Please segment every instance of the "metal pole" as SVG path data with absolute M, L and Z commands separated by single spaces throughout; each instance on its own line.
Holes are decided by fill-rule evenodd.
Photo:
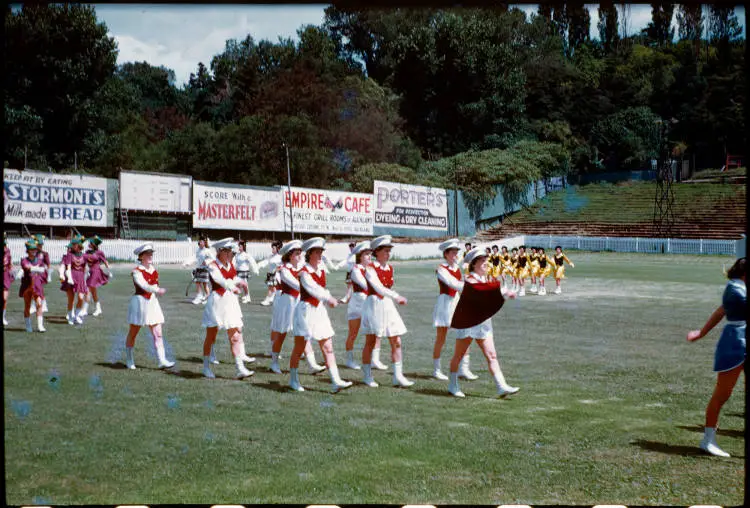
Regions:
M 284 141 L 283 146 L 285 147 L 286 155 L 287 170 L 288 184 L 288 193 L 290 216 L 290 227 L 292 240 L 294 239 L 293 218 L 292 196 L 291 185 L 291 177 L 290 170 L 289 153 L 288 146 Z

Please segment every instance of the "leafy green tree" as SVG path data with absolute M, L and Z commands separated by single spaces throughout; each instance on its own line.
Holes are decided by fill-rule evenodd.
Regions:
M 619 39 L 618 12 L 613 2 L 609 1 L 605 2 L 601 2 L 598 8 L 598 15 L 599 19 L 597 25 L 600 43 L 602 44 L 605 54 L 610 54 L 616 49 Z
M 652 3 L 652 20 L 644 30 L 649 40 L 658 46 L 664 47 L 673 43 L 675 30 L 672 26 L 672 21 L 674 13 L 674 4 L 666 3 Z
M 60 4 L 46 5 L 24 4 L 18 10 L 6 10 L 5 27 L 5 76 L 6 123 L 4 138 L 19 144 L 19 138 L 28 138 L 34 141 L 46 162 L 56 168 L 72 165 L 75 153 L 83 148 L 85 138 L 95 120 L 92 102 L 95 93 L 114 72 L 117 52 L 115 40 L 107 36 L 107 26 L 97 21 L 93 6 L 74 4 Z M 23 149 L 23 145 L 6 145 L 5 159 L 16 160 Z

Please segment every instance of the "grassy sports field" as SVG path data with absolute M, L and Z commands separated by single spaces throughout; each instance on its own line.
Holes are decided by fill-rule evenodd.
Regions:
M 496 345 L 507 380 L 522 390 L 510 399 L 499 400 L 478 347 L 471 346 L 472 367 L 481 379 L 461 382 L 467 399 L 455 399 L 447 394 L 447 383 L 430 379 L 434 333 L 431 318 L 437 291 L 433 262 L 396 262 L 397 288 L 410 302 L 401 312 L 409 331 L 404 338 L 405 374 L 417 383 L 410 389 L 390 388 L 390 373 L 375 371 L 380 388 L 365 388 L 360 382 L 340 394 L 330 395 L 328 373 L 310 376 L 304 361 L 300 368 L 305 394 L 287 392 L 288 377 L 268 373 L 266 352 L 271 309 L 257 305 L 265 292 L 261 277 L 250 281 L 254 303 L 244 306 L 246 348 L 258 359 L 255 377 L 242 381 L 233 380 L 234 369 L 226 336 L 216 344 L 220 361 L 215 381 L 201 378 L 202 308 L 189 304 L 184 292 L 190 271 L 161 266 L 160 279 L 169 292 L 161 298 L 169 356 L 178 361 L 172 372 L 157 370 L 149 334 L 143 329 L 136 346 L 137 372 L 123 369 L 127 302 L 133 291 L 126 264 L 116 268 L 116 279 L 101 291 L 105 315 L 88 319 L 82 328 L 65 324 L 64 296 L 55 284 L 48 285 L 48 333 L 24 333 L 17 281 L 12 289 L 4 346 L 6 496 L 10 504 L 267 503 L 596 504 L 741 505 L 744 493 L 744 379 L 722 412 L 718 442 L 733 458 L 721 459 L 700 454 L 704 410 L 713 388 L 712 356 L 721 326 L 696 344 L 686 343 L 686 331 L 700 327 L 719 304 L 725 281 L 721 264 L 730 265 L 732 258 L 569 252 L 576 269 L 569 269 L 563 295 L 529 296 L 508 303 L 494 319 Z M 330 310 L 336 334 L 335 348 L 340 365 L 344 362 L 345 308 Z M 343 272 L 329 277 L 334 293 L 344 294 Z M 450 335 L 442 359 L 445 373 L 454 347 Z M 361 381 L 361 373 L 341 367 L 342 378 Z M 286 342 L 282 364 L 286 370 L 292 341 Z

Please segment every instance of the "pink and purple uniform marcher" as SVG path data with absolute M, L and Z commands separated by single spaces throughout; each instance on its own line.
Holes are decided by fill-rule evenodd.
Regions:
M 32 298 L 44 298 L 44 284 L 46 284 L 47 274 L 46 268 L 42 256 L 37 256 L 33 261 L 27 258 L 22 259 L 21 264 L 23 271 L 23 276 L 19 292 L 19 297 L 23 297 L 27 290 L 31 289 Z M 44 269 L 43 271 L 32 271 L 34 267 L 38 268 L 40 267 Z
M 96 288 L 106 284 L 110 281 L 107 276 L 101 269 L 101 263 L 107 262 L 106 256 L 104 254 L 101 250 L 88 250 L 84 256 L 89 268 L 89 274 L 86 282 L 87 288 Z
M 4 267 L 3 271 L 4 289 L 6 291 L 10 289 L 13 279 L 13 274 L 11 273 L 12 263 L 12 258 L 10 250 L 6 245 L 4 248 Z
M 86 258 L 83 253 L 77 254 L 72 252 L 69 256 L 69 265 L 70 265 L 73 282 L 73 288 L 76 293 L 87 293 L 88 289 L 86 283 Z

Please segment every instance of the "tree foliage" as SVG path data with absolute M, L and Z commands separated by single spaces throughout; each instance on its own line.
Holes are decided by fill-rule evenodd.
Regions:
M 224 49 L 207 62 L 199 62 L 186 84 L 178 84 L 172 70 L 137 61 L 116 66 L 117 47 L 91 6 L 70 5 L 26 6 L 6 8 L 5 161 L 14 166 L 40 168 L 69 169 L 75 157 L 87 172 L 113 177 L 121 168 L 185 173 L 197 179 L 259 185 L 275 185 L 286 181 L 286 143 L 294 185 L 369 190 L 372 178 L 464 189 L 479 205 L 492 194 L 492 184 L 503 183 L 508 201 L 522 203 L 531 180 L 557 175 L 649 166 L 659 146 L 653 130 L 658 121 L 670 121 L 670 143 L 701 166 L 720 167 L 727 153 L 743 153 L 746 77 L 740 26 L 732 9 L 652 3 L 652 21 L 642 34 L 633 35 L 629 5 L 603 2 L 599 7 L 598 38 L 591 40 L 589 10 L 581 3 L 545 3 L 529 17 L 516 8 L 392 9 L 388 10 L 327 7 L 323 24 L 300 26 L 295 39 L 257 40 L 251 35 L 226 41 Z M 670 21 L 676 16 L 678 41 Z M 705 25 L 708 39 L 700 38 Z

